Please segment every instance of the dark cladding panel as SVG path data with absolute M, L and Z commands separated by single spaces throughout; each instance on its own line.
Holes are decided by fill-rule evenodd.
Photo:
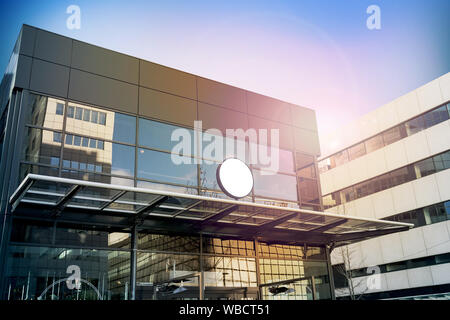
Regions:
M 267 129 L 268 144 L 270 143 L 271 129 L 279 129 L 279 147 L 285 149 L 289 149 L 289 150 L 293 149 L 293 136 L 292 127 L 281 123 L 274 122 L 253 116 L 249 116 L 249 127 L 257 129 Z
M 73 42 L 72 63 L 72 67 L 100 75 L 136 84 L 138 84 L 139 66 L 139 60 L 135 58 L 109 50 L 74 40 Z
M 317 126 L 316 115 L 314 111 L 310 109 L 298 106 L 292 105 L 291 108 L 292 117 L 292 121 L 294 126 L 318 132 L 317 131 Z
M 139 84 L 146 87 L 178 95 L 192 99 L 197 99 L 196 81 L 195 76 L 187 73 L 163 66 L 153 63 L 141 60 L 140 63 L 140 80 Z
M 31 56 L 33 55 L 35 41 L 36 33 L 36 29 L 32 27 L 25 25 L 23 25 L 21 32 L 20 54 Z
M 319 140 L 317 132 L 309 130 L 298 128 L 294 128 L 295 139 L 295 146 L 296 150 L 310 154 L 316 155 L 320 155 L 320 149 Z
M 227 129 L 236 129 L 241 128 L 245 130 L 248 128 L 248 124 L 247 115 L 243 113 L 237 112 L 223 108 L 217 107 L 202 103 L 199 103 L 198 108 L 198 115 L 199 119 L 203 121 L 203 129 L 215 128 L 221 130 L 224 135 Z
M 110 107 L 122 111 L 133 113 L 137 113 L 138 87 L 127 83 L 99 76 L 73 69 L 72 68 L 70 78 L 69 99 L 73 99 L 79 101 L 101 106 Z
M 197 77 L 198 96 L 198 100 L 206 103 L 225 107 L 237 110 L 243 112 L 247 112 L 246 99 L 244 90 L 230 86 L 217 82 L 208 79 Z
M 15 85 L 17 87 L 27 89 L 29 85 L 32 62 L 32 58 L 23 55 L 19 55 L 19 59 L 18 61 L 16 74 Z
M 292 124 L 290 109 L 290 105 L 289 104 L 275 99 L 251 92 L 247 92 L 248 114 L 254 115 L 268 119 L 285 123 L 286 124 Z
M 60 97 L 67 97 L 67 92 L 69 77 L 69 68 L 59 65 L 53 63 L 47 62 L 37 59 L 33 59 L 32 66 L 31 76 L 30 89 L 43 93 L 53 95 Z
M 187 99 L 153 90 L 148 89 L 141 87 L 139 91 L 139 114 L 145 116 L 187 126 L 193 127 L 197 114 L 197 102 L 194 100 Z
M 34 57 L 64 65 L 70 66 L 71 53 L 72 43 L 72 39 L 65 37 L 41 30 L 36 30 L 36 41 L 34 53 Z

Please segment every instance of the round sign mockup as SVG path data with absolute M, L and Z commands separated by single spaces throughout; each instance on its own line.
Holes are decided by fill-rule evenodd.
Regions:
M 253 177 L 251 171 L 247 165 L 242 161 L 238 159 L 234 158 L 229 158 L 224 161 L 218 168 L 216 174 L 217 180 L 220 187 L 224 193 L 231 197 L 236 198 L 241 198 L 247 196 L 251 191 L 253 187 Z

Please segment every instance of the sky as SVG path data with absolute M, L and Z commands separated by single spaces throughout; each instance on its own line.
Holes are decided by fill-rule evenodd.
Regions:
M 16 39 L 23 23 L 31 25 L 123 53 L 314 109 L 317 115 L 319 134 L 321 136 L 450 71 L 450 0 L 418 0 L 355 0 L 237 1 L 233 0 L 215 1 L 131 1 L 74 1 L 29 1 L 17 0 L 0 2 L 0 70 L 5 70 Z M 66 10 L 69 5 L 79 5 L 81 12 L 81 28 L 71 30 L 66 27 L 67 14 Z M 377 5 L 380 9 L 381 29 L 370 31 L 365 22 L 372 15 L 365 12 L 370 5 Z

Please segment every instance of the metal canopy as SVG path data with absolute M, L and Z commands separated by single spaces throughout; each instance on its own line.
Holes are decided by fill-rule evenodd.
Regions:
M 113 222 L 126 228 L 134 224 L 149 232 L 194 234 L 201 233 L 206 235 L 245 238 L 258 237 L 261 241 L 317 245 L 333 244 L 337 246 L 367 239 L 372 237 L 406 230 L 413 227 L 412 224 L 347 216 L 303 209 L 282 207 L 247 202 L 156 190 L 101 183 L 42 175 L 28 174 L 10 198 L 13 213 L 19 215 L 26 214 L 39 215 L 82 223 Z

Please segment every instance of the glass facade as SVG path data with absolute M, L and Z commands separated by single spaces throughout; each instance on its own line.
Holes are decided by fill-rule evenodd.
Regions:
M 23 139 L 23 150 L 19 182 L 29 173 L 43 173 L 58 176 L 107 183 L 117 183 L 125 185 L 157 188 L 225 198 L 216 181 L 216 170 L 221 161 L 214 153 L 205 152 L 207 143 L 203 143 L 203 149 L 198 157 L 194 153 L 195 135 L 192 129 L 165 123 L 65 100 L 29 93 L 24 104 L 26 108 L 25 126 L 26 133 Z M 275 173 L 269 165 L 250 164 L 254 177 L 254 188 L 251 194 L 243 200 L 276 205 L 320 210 L 320 194 L 316 173 L 316 157 L 310 155 L 283 149 L 277 149 L 279 164 Z M 177 129 L 182 129 L 189 134 L 188 148 L 174 149 L 178 142 L 179 135 L 172 136 Z M 227 157 L 227 145 L 234 140 L 225 137 L 223 144 L 223 157 Z M 245 149 L 244 159 L 249 160 L 249 142 L 242 142 Z M 213 141 L 216 137 L 209 133 L 204 133 L 204 140 Z M 233 153 L 239 156 L 239 147 L 235 146 Z M 177 158 L 178 164 L 171 159 L 175 154 Z M 270 146 L 267 152 L 270 157 Z
M 331 299 L 325 252 L 321 247 L 274 245 L 250 241 L 191 236 L 160 235 L 143 232 L 138 233 L 136 284 L 137 299 L 156 300 L 177 299 L 199 299 L 199 275 L 202 274 L 205 287 L 204 299 L 253 299 L 300 300 L 313 299 L 313 289 L 317 299 Z M 130 298 L 130 234 L 123 231 L 112 231 L 107 228 L 97 228 L 47 220 L 33 220 L 15 217 L 7 253 L 6 288 L 1 294 L 5 300 L 122 300 Z M 287 286 L 294 290 L 288 294 L 274 295 L 268 291 L 271 284 L 287 280 Z M 73 274 L 70 270 L 75 266 L 80 272 L 80 287 L 76 290 L 69 290 L 67 284 Z M 184 290 L 174 294 L 172 289 L 180 287 Z
M 216 183 L 216 170 L 221 160 L 211 153 L 202 159 L 189 149 L 184 149 L 176 153 L 184 164 L 178 166 L 172 161 L 174 141 L 171 136 L 175 129 L 185 129 L 191 135 L 190 145 L 194 145 L 194 134 L 192 129 L 101 108 L 26 92 L 24 96 L 25 114 L 18 184 L 29 173 L 33 173 L 106 183 L 201 195 L 227 199 Z M 224 239 L 198 236 L 155 234 L 143 229 L 137 232 L 136 267 L 136 299 L 200 299 L 200 282 L 204 283 L 204 299 L 331 299 L 324 247 L 270 245 L 253 240 Z M 133 251 L 130 227 L 107 226 L 51 219 L 51 215 L 47 218 L 31 219 L 25 215 L 13 217 L 6 255 L 6 266 L 1 295 L 2 299 L 19 300 L 115 300 L 131 299 L 131 280 Z M 298 151 L 279 149 L 279 168 L 275 173 L 270 166 L 250 165 L 255 181 L 251 195 L 241 200 L 288 207 L 298 207 L 319 210 L 321 205 L 318 181 L 316 157 Z M 76 200 L 81 208 L 86 204 L 100 208 L 113 197 L 112 193 L 96 193 L 95 188 L 80 189 Z M 281 280 L 294 290 L 284 294 L 274 295 L 269 289 Z M 114 208 L 118 213 L 136 209 L 129 207 L 124 193 L 123 201 Z M 47 186 L 41 190 L 51 200 L 58 187 Z M 75 290 L 68 290 L 68 283 L 75 284 Z M 73 280 L 79 270 L 79 283 Z M 247 141 L 245 157 L 249 159 Z M 33 186 L 33 192 L 39 192 L 38 186 Z M 96 200 L 89 197 L 96 194 Z

